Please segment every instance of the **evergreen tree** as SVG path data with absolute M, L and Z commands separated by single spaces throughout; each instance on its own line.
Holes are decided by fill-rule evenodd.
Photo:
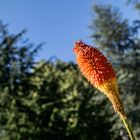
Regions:
M 81 75 L 75 64 L 71 63 L 66 63 L 59 61 L 52 62 L 48 61 L 46 62 L 40 61 L 37 63 L 34 58 L 39 46 L 35 47 L 30 43 L 24 40 L 23 37 L 25 31 L 23 31 L 17 35 L 9 34 L 6 26 L 1 23 L 0 30 L 0 55 L 1 53 L 0 62 L 0 139 L 3 140 L 50 140 L 54 139 L 59 140 L 73 140 L 77 139 L 80 140 L 111 139 L 112 136 L 116 134 L 109 132 L 114 121 L 107 118 L 111 118 L 113 112 L 112 109 L 108 109 L 109 104 L 105 102 L 105 97 L 100 96 L 96 90 L 91 87 L 91 89 L 89 84 Z M 105 107 L 109 111 L 103 111 Z
M 4 140 L 21 139 L 26 139 L 26 133 L 30 133 L 30 128 L 32 128 L 32 125 L 26 120 L 31 119 L 32 115 L 32 112 L 30 108 L 27 104 L 31 102 L 30 92 L 33 88 L 31 81 L 30 83 L 30 78 L 32 75 L 32 70 L 35 65 L 35 62 L 34 57 L 40 46 L 40 45 L 36 47 L 32 47 L 34 46 L 21 37 L 25 34 L 25 30 L 15 35 L 13 34 L 9 34 L 8 30 L 7 29 L 7 25 L 4 25 L 1 21 L 0 24 L 0 139 Z
M 80 140 L 84 140 L 88 139 L 89 140 L 110 139 L 114 133 L 111 134 L 109 131 L 111 129 L 111 125 L 115 121 L 107 119 L 112 115 L 112 110 L 108 109 L 108 111 L 103 111 L 103 108 L 108 108 L 108 104 L 106 104 L 104 97 L 100 96 L 100 94 L 92 88 L 89 84 L 81 75 L 75 64 L 71 63 L 66 63 L 59 61 L 54 62 L 56 63 L 47 62 L 44 68 L 40 71 L 36 71 L 36 76 L 33 77 L 33 82 L 37 88 L 34 92 L 37 96 L 37 101 L 34 103 L 35 109 L 39 108 L 38 116 L 36 116 L 36 120 L 37 120 L 41 123 L 37 125 L 39 129 L 40 127 L 40 131 L 38 139 L 46 139 L 50 140 L 54 139 L 61 140 L 73 140 L 77 139 Z M 42 61 L 37 67 L 37 70 L 43 63 Z
M 71 62 L 67 63 L 57 60 L 53 62 L 49 61 L 42 61 L 36 62 L 35 57 L 41 45 L 35 46 L 22 37 L 25 33 L 25 30 L 16 35 L 8 33 L 7 26 L 0 22 L 0 140 L 50 140 L 54 139 L 59 140 L 118 140 L 123 139 L 126 135 L 123 127 L 117 115 L 115 115 L 112 106 L 107 100 L 105 96 L 91 86 L 84 78 L 79 71 L 76 65 Z M 139 126 L 140 124 L 140 98 L 139 94 L 140 80 L 140 73 L 139 75 L 140 67 L 140 53 L 139 22 L 138 20 L 133 22 L 132 26 L 129 25 L 128 20 L 124 20 L 122 19 L 118 9 L 107 6 L 100 6 L 94 6 L 94 10 L 96 17 L 92 23 L 91 28 L 93 32 L 92 38 L 97 46 L 109 57 L 117 71 L 118 79 L 120 90 L 125 107 L 129 117 L 133 123 L 138 136 L 140 138 Z

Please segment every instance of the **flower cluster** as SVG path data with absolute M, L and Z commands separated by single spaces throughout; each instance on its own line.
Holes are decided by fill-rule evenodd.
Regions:
M 125 115 L 122 103 L 119 96 L 117 81 L 115 72 L 112 66 L 105 56 L 96 48 L 88 45 L 81 41 L 77 41 L 79 42 L 76 42 L 74 47 L 73 50 L 76 55 L 76 60 L 79 67 L 82 73 L 92 85 L 98 89 L 106 95 L 110 100 L 116 112 L 118 112 L 121 116 L 125 116 Z

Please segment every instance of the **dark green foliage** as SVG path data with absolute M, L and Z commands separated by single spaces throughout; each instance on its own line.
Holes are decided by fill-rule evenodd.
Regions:
M 0 32 L 1 36 L 0 49 L 0 95 L 0 140 L 50 140 L 54 139 L 59 140 L 76 140 L 74 139 L 84 140 L 89 139 L 87 140 L 111 139 L 112 136 L 116 134 L 116 132 L 111 130 L 116 120 L 116 119 L 112 117 L 114 113 L 110 104 L 106 102 L 106 97 L 99 93 L 81 76 L 81 74 L 74 63 L 66 63 L 59 61 L 51 62 L 47 62 L 41 61 L 37 63 L 35 62 L 34 57 L 37 51 L 39 46 L 34 49 L 33 45 L 27 42 L 25 43 L 23 39 L 24 31 L 16 35 L 10 35 L 7 31 L 5 26 L 1 23 Z
M 32 116 L 32 110 L 25 104 L 31 104 L 30 102 L 32 101 L 30 96 L 30 92 L 34 87 L 33 88 L 31 81 L 30 83 L 30 79 L 32 76 L 32 70 L 35 64 L 34 58 L 34 54 L 35 56 L 38 49 L 39 49 L 40 45 L 35 48 L 32 47 L 32 44 L 28 43 L 25 42 L 22 38 L 22 37 L 25 32 L 26 31 L 23 31 L 16 35 L 12 35 L 7 32 L 6 26 L 1 23 L 0 24 L 0 121 L 0 131 L 1 129 L 0 139 L 8 140 L 9 139 L 24 139 L 24 133 L 30 134 L 30 128 L 32 128 L 31 122 L 27 120 L 30 120 Z
M 47 63 L 42 71 L 36 72 L 36 76 L 33 78 L 33 82 L 39 89 L 34 91 L 41 91 L 37 99 L 40 99 L 36 103 L 37 107 L 35 108 L 40 108 L 40 115 L 45 117 L 45 121 L 38 116 L 37 117 L 40 121 L 40 131 L 44 127 L 44 132 L 42 131 L 44 138 L 50 139 L 55 139 L 62 140 L 66 139 L 71 140 L 80 139 L 78 140 L 92 139 L 90 140 L 97 139 L 110 139 L 111 135 L 106 135 L 111 127 L 113 120 L 104 119 L 112 115 L 113 112 L 109 110 L 107 111 L 102 111 L 106 105 L 105 99 L 99 96 L 100 94 L 95 93 L 88 83 L 81 75 L 78 71 L 76 66 L 72 63 L 62 63 L 60 60 L 55 63 Z M 100 135 L 101 132 L 104 135 Z

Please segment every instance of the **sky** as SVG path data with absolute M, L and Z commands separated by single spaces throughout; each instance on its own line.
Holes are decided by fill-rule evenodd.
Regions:
M 27 29 L 28 32 L 26 33 L 25 38 L 29 38 L 30 42 L 31 42 L 37 45 L 41 43 L 45 43 L 38 55 L 36 59 L 40 60 L 41 59 L 45 59 L 47 60 L 51 58 L 60 59 L 64 61 L 74 61 L 75 57 L 72 50 L 74 42 L 80 39 L 89 44 L 93 44 L 92 40 L 90 37 L 91 33 L 91 29 L 89 28 L 91 21 L 94 17 L 93 16 L 92 6 L 96 4 L 111 4 L 119 8 L 124 18 L 128 18 L 131 21 L 138 18 L 138 14 L 134 11 L 133 7 L 129 5 L 124 4 L 127 2 L 124 0 L 19 0 L 0 0 L 0 18 L 5 24 L 9 24 L 8 28 L 10 33 L 14 33 L 15 34 L 19 32 L 24 29 Z

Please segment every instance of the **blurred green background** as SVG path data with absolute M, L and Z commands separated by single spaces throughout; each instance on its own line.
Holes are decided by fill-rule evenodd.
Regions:
M 111 104 L 105 96 L 89 84 L 79 71 L 76 64 L 72 61 L 69 62 L 64 60 L 56 59 L 39 59 L 39 52 L 43 44 L 35 45 L 28 40 L 26 36 L 26 30 L 22 30 L 18 33 L 9 32 L 9 26 L 5 23 L 1 21 L 0 24 L 0 140 L 129 140 L 125 129 L 117 114 L 115 114 Z M 90 26 L 87 30 L 90 30 L 89 38 L 94 45 L 95 45 L 106 55 L 113 65 L 117 73 L 119 89 L 124 106 L 138 139 L 140 139 L 140 35 L 139 31 L 140 27 L 140 22 L 139 17 L 132 21 L 124 18 L 118 8 L 110 5 L 94 4 L 90 7 L 92 12 Z M 140 10 L 140 1 L 126 1 L 125 6 L 129 6 L 139 14 Z M 61 52 L 61 45 L 59 49 Z

